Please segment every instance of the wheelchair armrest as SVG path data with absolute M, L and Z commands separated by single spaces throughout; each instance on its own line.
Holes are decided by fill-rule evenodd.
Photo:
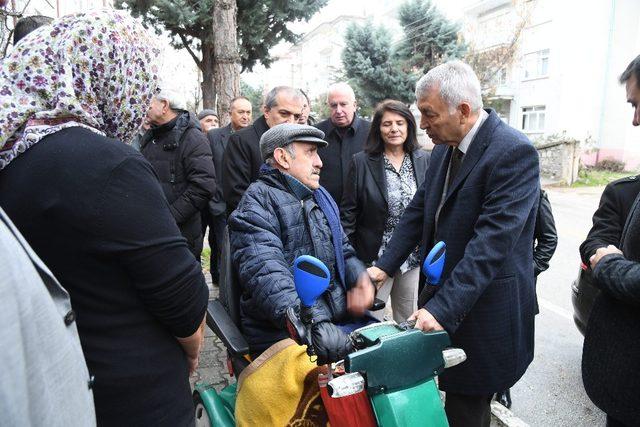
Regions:
M 216 334 L 233 356 L 241 356 L 249 353 L 249 346 L 238 327 L 233 321 L 222 304 L 217 298 L 208 302 L 206 322 L 210 329 Z

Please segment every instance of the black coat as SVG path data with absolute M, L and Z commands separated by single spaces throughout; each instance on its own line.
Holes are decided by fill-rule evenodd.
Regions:
M 582 362 L 582 373 L 585 390 L 592 401 L 610 417 L 628 426 L 637 425 L 640 417 L 640 200 L 637 197 L 628 214 L 622 230 L 619 246 L 624 255 L 609 255 L 602 258 L 594 269 L 594 284 L 602 291 L 596 299 L 586 328 Z
M 535 240 L 533 253 L 534 269 L 534 273 L 536 277 L 542 272 L 547 270 L 549 266 L 549 262 L 555 251 L 557 246 L 557 235 L 554 218 L 548 197 L 545 191 L 541 190 L 534 232 L 534 236 Z
M 586 240 L 580 245 L 580 253 L 583 263 L 588 266 L 590 257 L 594 254 L 597 248 L 612 245 L 619 247 L 623 229 L 631 207 L 638 194 L 640 193 L 640 175 L 623 178 L 610 183 L 605 188 L 602 194 L 598 208 L 593 216 L 593 225 L 587 236 Z
M 227 207 L 227 215 L 230 215 L 239 203 L 242 196 L 251 183 L 258 179 L 260 166 L 264 163 L 260 153 L 259 144 L 260 138 L 269 128 L 263 115 L 262 116 L 251 125 L 231 135 L 228 142 L 224 155 L 223 162 L 224 178 L 223 185 L 223 192 Z
M 141 152 L 154 168 L 159 179 L 162 188 L 176 222 L 196 257 L 201 250 L 202 240 L 202 232 L 200 212 L 214 193 L 216 189 L 215 172 L 210 148 L 206 137 L 190 117 L 189 113 L 185 112 L 180 114 L 173 120 L 165 124 L 151 129 L 145 134 L 141 146 Z
M 341 137 L 339 131 L 333 124 L 329 118 L 315 125 L 319 129 L 325 133 L 325 139 L 329 144 L 328 146 L 319 150 L 319 155 L 323 163 L 320 179 L 320 183 L 332 196 L 339 207 L 342 201 L 343 187 L 346 181 L 350 163 L 354 154 L 362 151 L 366 140 L 367 140 L 371 123 L 357 116 L 355 116 L 351 126 L 347 128 L 345 136 Z
M 534 226 L 540 189 L 538 154 L 526 136 L 502 122 L 494 111 L 490 112 L 471 143 L 457 174 L 445 195 L 436 225 L 436 213 L 440 204 L 452 149 L 444 145 L 434 147 L 424 182 L 401 219 L 377 266 L 390 275 L 394 274 L 417 244 L 421 242 L 421 262 L 435 242 L 442 240 L 447 244 L 447 256 L 439 290 L 424 306 L 450 334 L 453 346 L 463 348 L 468 356 L 465 362 L 447 370 L 439 377 L 442 390 L 469 395 L 487 395 L 510 388 L 525 372 L 534 355 L 534 321 L 535 299 L 532 247 Z
M 193 422 L 193 409 L 186 357 L 176 338 L 194 334 L 203 318 L 208 300 L 208 293 L 200 265 L 191 254 L 175 223 L 152 167 L 139 152 L 121 142 L 103 137 L 86 129 L 77 127 L 65 129 L 46 137 L 18 157 L 0 172 L 0 203 L 33 248 L 69 293 L 77 319 L 78 331 L 89 371 L 95 376 L 94 395 L 99 425 L 110 426 L 132 425 L 183 426 Z
M 231 124 L 227 126 L 210 130 L 207 134 L 207 138 L 211 149 L 216 175 L 216 190 L 213 196 L 208 203 L 208 212 L 209 216 L 213 216 L 226 215 L 226 206 L 223 194 L 223 163 L 224 153 L 228 144 L 228 141 L 233 132 Z
M 386 175 L 384 168 L 383 154 L 369 154 L 365 152 L 359 152 L 353 156 L 350 166 L 342 199 L 341 218 L 344 229 L 360 260 L 366 263 L 371 263 L 377 259 L 388 214 L 388 207 Z M 416 182 L 417 189 L 422 185 L 429 160 L 429 153 L 422 150 L 416 150 L 410 154 Z

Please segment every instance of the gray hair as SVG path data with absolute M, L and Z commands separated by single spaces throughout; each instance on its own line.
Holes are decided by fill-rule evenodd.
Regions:
M 620 84 L 625 84 L 630 79 L 633 74 L 636 80 L 636 84 L 640 89 L 640 55 L 630 62 L 625 70 L 621 75 L 619 79 Z
M 441 97 L 448 104 L 450 111 L 455 110 L 461 103 L 465 102 L 469 103 L 472 111 L 478 111 L 483 108 L 480 83 L 476 74 L 469 65 L 459 60 L 453 60 L 437 66 L 428 71 L 428 73 L 419 79 L 416 85 L 415 95 L 417 99 L 423 96 L 426 92 L 435 88 L 439 88 Z
M 159 100 L 168 102 L 169 106 L 172 110 L 186 110 L 186 106 L 182 97 L 178 92 L 171 89 L 163 88 L 159 93 L 155 95 L 155 98 Z
M 292 159 L 295 159 L 296 157 L 295 151 L 294 144 L 288 144 L 283 147 L 279 147 L 284 149 L 291 155 Z M 266 159 L 265 158 L 265 163 L 269 165 L 270 166 L 275 167 L 276 163 L 272 152 L 272 155 Z
M 272 109 L 273 107 L 277 106 L 277 99 L 278 95 L 282 94 L 286 94 L 297 100 L 304 102 L 305 98 L 301 91 L 297 89 L 287 86 L 277 86 L 272 89 L 266 94 L 263 105 L 268 110 Z
M 340 92 L 345 93 L 351 96 L 352 100 L 356 101 L 355 100 L 355 92 L 349 84 L 345 82 L 338 82 L 330 85 L 327 91 L 327 102 L 329 102 L 329 98 L 332 94 L 336 92 Z

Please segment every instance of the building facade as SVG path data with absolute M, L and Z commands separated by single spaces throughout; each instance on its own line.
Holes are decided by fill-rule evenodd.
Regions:
M 589 142 L 584 145 L 583 163 L 593 164 L 602 159 L 611 158 L 624 161 L 630 170 L 640 165 L 640 130 L 631 126 L 631 110 L 625 103 L 625 88 L 618 83 L 618 77 L 632 59 L 640 53 L 640 2 L 633 0 L 614 0 L 585 2 L 577 0 L 482 0 L 467 7 L 464 16 L 464 35 L 476 48 L 487 49 L 514 41 L 514 31 L 522 25 L 516 41 L 516 52 L 512 61 L 505 60 L 506 65 L 500 73 L 494 96 L 499 101 L 501 117 L 513 126 L 520 129 L 535 141 L 559 135 Z

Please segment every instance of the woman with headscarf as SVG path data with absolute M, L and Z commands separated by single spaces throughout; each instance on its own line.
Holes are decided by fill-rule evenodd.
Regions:
M 429 154 L 419 148 L 416 135 L 416 123 L 413 115 L 405 104 L 394 100 L 387 100 L 380 103 L 376 108 L 364 151 L 356 154 L 352 159 L 341 205 L 341 218 L 344 229 L 361 261 L 371 266 L 381 256 L 401 217 L 417 190 L 423 183 L 429 159 Z M 416 310 L 420 259 L 417 246 L 395 276 L 378 285 L 377 297 L 385 302 L 391 296 L 393 317 L 396 322 L 403 322 Z M 379 311 L 373 314 L 381 320 L 383 312 Z
M 68 325 L 76 321 L 88 368 L 94 379 L 87 385 L 93 388 L 98 425 L 182 426 L 194 423 L 188 374 L 196 368 L 208 295 L 201 269 L 180 234 L 152 168 L 141 154 L 126 144 L 134 134 L 156 89 L 155 45 L 141 25 L 123 12 L 98 11 L 65 17 L 28 35 L 3 61 L 0 68 L 0 203 L 32 246 L 70 294 L 73 310 L 60 316 Z

